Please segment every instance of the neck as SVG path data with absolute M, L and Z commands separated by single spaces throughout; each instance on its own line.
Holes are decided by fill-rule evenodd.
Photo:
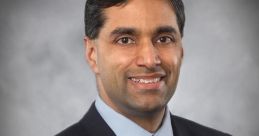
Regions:
M 165 114 L 165 106 L 156 109 L 144 111 L 136 111 L 135 109 L 133 110 L 124 106 L 121 106 L 114 104 L 116 102 L 112 102 L 112 101 L 105 92 L 100 90 L 104 90 L 103 87 L 98 85 L 99 94 L 102 100 L 109 106 L 114 110 L 118 112 L 131 120 L 146 130 L 152 133 L 157 131 L 160 127 L 162 123 L 163 118 Z
M 166 115 L 165 110 L 165 108 L 164 108 L 160 110 L 159 111 L 143 113 L 141 115 L 137 114 L 139 115 L 134 115 L 130 114 L 132 115 L 122 114 L 124 115 L 130 119 L 143 128 L 148 131 L 152 133 L 157 131 L 160 127 L 162 123 L 165 113 Z

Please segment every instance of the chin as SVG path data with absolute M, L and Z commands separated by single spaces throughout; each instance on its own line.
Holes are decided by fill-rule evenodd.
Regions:
M 150 101 L 146 101 L 141 103 L 136 103 L 135 108 L 136 110 L 137 108 L 137 111 L 144 113 L 149 113 L 149 114 L 153 112 L 157 112 L 162 110 L 164 110 L 162 109 L 166 107 L 166 103 L 164 102 L 160 102 L 160 101 L 158 102 Z

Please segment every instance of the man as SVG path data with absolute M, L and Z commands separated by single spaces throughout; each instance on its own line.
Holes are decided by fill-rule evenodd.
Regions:
M 176 88 L 183 56 L 182 38 L 185 18 L 183 4 L 181 0 L 89 0 L 86 2 L 85 17 L 85 27 L 86 35 L 85 39 L 86 53 L 86 59 L 95 75 L 98 89 L 98 97 L 82 120 L 57 135 L 58 136 L 154 136 L 226 136 L 228 135 L 176 116 L 171 115 L 167 107 L 168 102 L 174 93 Z

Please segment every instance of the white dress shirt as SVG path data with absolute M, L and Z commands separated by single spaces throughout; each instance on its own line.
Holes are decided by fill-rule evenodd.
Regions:
M 167 107 L 166 110 L 164 118 L 161 126 L 155 133 L 151 133 L 144 129 L 140 126 L 131 120 L 119 113 L 114 110 L 110 107 L 101 99 L 99 95 L 98 94 L 96 101 L 95 100 L 95 105 L 97 109 L 101 116 L 117 136 L 173 136 L 173 132 L 171 122 L 170 112 L 169 111 Z

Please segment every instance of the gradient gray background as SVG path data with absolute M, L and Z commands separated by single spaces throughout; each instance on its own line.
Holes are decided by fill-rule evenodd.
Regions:
M 84 34 L 83 15 L 85 0 L 1 0 L 0 9 L 0 48 L 0 136 L 44 136 L 53 135 L 80 119 L 85 113 L 97 94 L 94 77 L 84 59 L 84 53 L 83 38 Z M 185 55 L 178 88 L 169 106 L 173 113 L 223 131 L 228 132 L 236 136 L 257 136 L 259 132 L 259 91 L 259 46 L 259 30 L 258 23 L 259 5 L 257 0 L 185 0 L 187 20 L 185 30 L 184 43 Z

